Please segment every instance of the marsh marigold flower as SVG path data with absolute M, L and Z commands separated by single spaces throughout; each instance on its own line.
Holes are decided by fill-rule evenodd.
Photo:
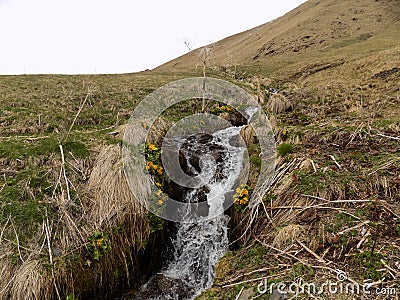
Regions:
M 155 151 L 159 149 L 153 144 L 149 144 L 148 146 L 148 150 L 153 151 Z

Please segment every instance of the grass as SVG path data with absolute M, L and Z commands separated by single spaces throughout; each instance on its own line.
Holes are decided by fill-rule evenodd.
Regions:
M 250 232 L 234 245 L 216 267 L 217 277 L 213 288 L 204 292 L 200 299 L 235 299 L 240 290 L 256 288 L 257 278 L 268 277 L 273 283 L 303 279 L 319 281 L 336 278 L 336 274 L 325 267 L 341 269 L 356 281 L 385 279 L 384 284 L 390 284 L 390 276 L 384 263 L 394 269 L 398 259 L 398 245 L 400 234 L 399 186 L 396 179 L 400 172 L 398 140 L 390 138 L 400 136 L 398 73 L 385 75 L 384 71 L 393 69 L 399 62 L 398 48 L 399 32 L 397 23 L 392 22 L 398 6 L 390 0 L 386 9 L 380 2 L 367 5 L 362 1 L 356 5 L 364 7 L 364 14 L 356 17 L 361 21 L 352 21 L 353 13 L 346 1 L 341 9 L 334 0 L 318 4 L 309 0 L 300 11 L 258 29 L 261 38 L 275 37 L 272 47 L 277 51 L 276 55 L 266 55 L 254 60 L 255 53 L 270 40 L 257 40 L 257 35 L 249 35 L 248 46 L 236 45 L 242 34 L 229 38 L 213 50 L 216 63 L 224 66 L 226 44 L 232 51 L 239 47 L 237 74 L 241 81 L 234 81 L 228 68 L 210 71 L 209 75 L 224 77 L 257 95 L 257 82 L 261 80 L 263 89 L 270 87 L 279 88 L 288 106 L 274 111 L 268 108 L 269 94 L 265 93 L 264 109 L 269 112 L 278 145 L 278 166 L 286 166 L 285 172 L 268 190 L 265 197 L 254 210 L 245 209 L 238 218 L 233 217 L 231 229 L 243 220 L 252 219 L 251 223 L 242 222 L 232 237 L 238 238 L 248 225 Z M 0 246 L 1 270 L 0 291 L 17 273 L 19 285 L 0 297 L 18 299 L 17 295 L 31 295 L 36 292 L 44 298 L 54 297 L 52 270 L 58 273 L 56 280 L 65 299 L 76 299 L 91 296 L 112 297 L 140 282 L 137 260 L 151 262 L 158 254 L 143 256 L 146 250 L 162 251 L 164 245 L 154 242 L 161 240 L 168 226 L 155 217 L 134 213 L 135 204 L 126 192 L 128 188 L 122 184 L 118 150 L 122 139 L 119 126 L 125 124 L 137 103 L 161 85 L 182 78 L 201 74 L 200 70 L 172 73 L 157 71 L 133 74 L 76 76 L 48 75 L 0 76 L 0 232 L 5 227 Z M 169 124 L 202 109 L 198 101 L 176 104 L 161 117 Z M 248 145 L 252 181 L 260 167 L 259 146 Z M 299 40 L 314 31 L 317 23 L 319 27 L 315 39 L 323 37 L 327 40 L 295 53 L 291 47 L 300 48 L 308 44 Z M 331 34 L 330 29 L 338 28 L 333 10 L 344 9 L 347 31 Z M 46 227 L 52 229 L 51 244 L 56 254 L 51 262 L 47 247 Z M 68 135 L 68 130 L 89 91 L 90 96 Z M 182 65 L 196 65 L 192 54 L 183 58 Z M 64 146 L 65 166 L 61 164 L 60 140 Z M 338 200 L 365 200 L 370 202 L 333 203 Z M 71 203 L 65 203 L 67 185 L 70 189 Z M 368 14 L 384 16 L 380 20 L 367 18 Z M 37 278 L 35 284 L 24 285 L 31 278 Z M 310 251 L 323 259 L 327 264 L 321 263 Z M 60 178 L 64 166 L 67 179 Z M 228 280 L 233 286 L 221 287 Z M 277 245 L 274 250 L 266 245 Z M 278 234 L 283 242 L 277 243 Z M 95 161 L 100 156 L 104 161 Z

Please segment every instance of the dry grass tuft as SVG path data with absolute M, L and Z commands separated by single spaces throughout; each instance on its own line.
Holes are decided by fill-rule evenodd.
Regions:
M 270 98 L 267 104 L 267 109 L 273 113 L 278 114 L 282 113 L 291 109 L 293 109 L 293 105 L 292 104 L 284 95 L 280 94 L 275 94 L 270 97 Z
M 42 264 L 38 259 L 28 259 L 19 269 L 14 271 L 16 275 L 10 290 L 10 299 L 48 299 L 52 292 L 52 286 L 51 279 L 46 274 L 43 269 Z
M 272 245 L 280 249 L 285 246 L 289 243 L 293 243 L 297 240 L 299 240 L 303 239 L 305 233 L 305 229 L 300 225 L 296 224 L 291 224 L 289 225 L 284 227 L 280 229 L 274 238 Z
M 95 167 L 94 167 L 88 183 L 88 188 L 93 201 L 89 207 L 88 218 L 92 223 L 96 229 L 100 229 L 110 224 L 116 224 L 125 218 L 127 213 L 132 213 L 135 219 L 143 218 L 145 213 L 145 209 L 133 195 L 129 187 L 125 177 L 121 153 L 121 147 L 118 145 L 108 145 L 99 154 Z

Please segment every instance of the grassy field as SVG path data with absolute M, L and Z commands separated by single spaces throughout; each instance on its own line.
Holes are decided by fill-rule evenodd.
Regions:
M 214 287 L 201 295 L 199 299 L 233 299 L 237 296 L 254 293 L 261 280 L 267 279 L 270 283 L 301 281 L 321 284 L 327 280 L 336 280 L 339 270 L 346 272 L 349 283 L 374 283 L 373 288 L 400 288 L 400 52 L 399 7 L 396 1 L 358 1 L 356 9 L 352 1 L 316 1 L 312 0 L 275 21 L 226 39 L 213 45 L 206 69 L 207 75 L 235 82 L 258 98 L 273 127 L 278 151 L 276 180 L 256 208 L 232 212 L 230 250 L 217 266 L 217 276 Z M 0 76 L 0 299 L 83 299 L 89 297 L 117 298 L 125 290 L 136 287 L 147 275 L 143 261 L 149 262 L 151 271 L 156 271 L 168 236 L 168 229 L 163 222 L 146 214 L 129 192 L 122 168 L 121 147 L 123 128 L 137 103 L 159 86 L 178 79 L 202 75 L 197 50 L 152 71 L 120 75 L 38 75 Z M 166 125 L 192 111 L 181 104 L 165 115 Z M 348 299 L 346 294 L 302 295 L 298 298 L 329 299 Z M 249 145 L 251 163 L 257 167 L 257 145 Z M 279 90 L 279 95 L 270 95 L 271 87 Z M 373 299 L 393 299 L 375 294 Z M 269 299 L 269 295 L 258 295 L 260 299 Z M 356 299 L 368 298 L 357 294 Z
M 399 199 L 400 171 L 400 104 L 398 85 L 400 72 L 393 70 L 390 64 L 387 71 L 358 70 L 361 74 L 373 73 L 371 77 L 354 76 L 350 85 L 333 79 L 321 85 L 315 84 L 315 74 L 285 81 L 270 79 L 263 73 L 246 77 L 239 84 L 265 100 L 263 107 L 269 115 L 278 144 L 278 168 L 285 168 L 285 172 L 270 189 L 251 224 L 251 230 L 242 235 L 254 211 L 235 213 L 231 238 L 242 236 L 218 265 L 215 287 L 202 295 L 201 299 L 232 299 L 242 289 L 252 289 L 259 278 L 270 278 L 275 282 L 305 279 L 319 282 L 336 276 L 335 270 L 344 270 L 352 280 L 361 283 L 368 279 L 384 282 L 385 286 L 396 286 L 400 243 Z M 112 279 L 105 280 L 107 286 L 115 288 L 132 286 L 133 269 L 125 270 L 115 259 L 116 254 L 106 249 L 123 245 L 119 231 L 127 238 L 124 221 L 105 228 L 87 225 L 89 219 L 80 217 L 88 214 L 94 196 L 88 187 L 97 156 L 119 148 L 121 134 L 114 134 L 128 119 L 137 102 L 162 84 L 196 74 L 147 72 L 138 74 L 86 76 L 4 76 L 0 78 L 1 102 L 0 170 L 3 182 L 0 189 L 1 257 L 3 266 L 2 298 L 7 295 L 15 298 L 22 295 L 9 291 L 7 286 L 20 289 L 20 293 L 35 292 L 55 296 L 52 288 L 31 289 L 19 282 L 38 271 L 42 279 L 49 276 L 41 285 L 51 284 L 51 272 L 70 275 L 70 281 L 56 281 L 63 295 L 78 298 L 86 293 L 103 294 L 102 290 L 94 291 L 89 287 L 95 273 L 104 267 L 104 274 L 114 272 Z M 62 201 L 69 201 L 66 211 L 84 236 L 83 240 L 65 246 L 65 239 L 74 239 L 63 235 L 68 226 L 60 225 L 65 209 Z M 77 268 L 85 275 L 84 284 L 77 284 L 70 272 Z M 266 91 L 270 87 L 278 87 L 282 96 L 277 100 Z M 45 246 L 47 242 L 46 228 L 51 231 L 51 256 Z M 170 118 L 174 121 L 184 110 L 179 106 L 180 113 L 174 111 Z M 274 101 L 286 101 L 291 105 L 273 106 Z M 67 183 L 63 180 L 62 170 L 66 170 Z M 34 261 L 30 270 L 26 265 L 26 261 Z M 111 290 L 107 296 L 118 294 L 117 290 Z M 64 163 L 60 151 L 60 143 L 63 149 Z M 221 77 L 228 76 L 223 72 L 215 75 Z M 256 87 L 261 80 L 261 88 Z

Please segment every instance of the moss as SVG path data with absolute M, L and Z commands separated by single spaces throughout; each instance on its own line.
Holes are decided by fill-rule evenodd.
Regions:
M 35 140 L 31 141 L 29 139 L 19 138 L 12 139 L 4 141 L 0 143 L 0 156 L 11 159 L 25 159 L 29 157 L 34 157 L 47 156 L 58 151 L 58 141 L 56 137 L 47 137 L 39 138 Z
M 89 149 L 87 148 L 86 144 L 83 143 L 79 141 L 71 140 L 73 141 L 67 141 L 64 145 L 64 150 L 72 153 L 74 157 L 79 158 L 84 158 L 89 157 L 90 153 Z
M 377 270 L 384 268 L 384 264 L 380 261 L 385 258 L 382 254 L 375 252 L 368 251 L 365 251 L 361 252 L 354 255 L 354 262 L 364 270 L 363 274 L 364 279 L 370 279 L 376 281 L 376 280 L 380 280 L 383 278 L 383 274 Z
M 283 143 L 279 145 L 278 145 L 276 149 L 279 155 L 283 157 L 289 154 L 294 152 L 294 146 L 291 144 L 287 143 Z
M 163 229 L 165 224 L 165 220 L 157 216 L 150 212 L 147 214 L 147 218 L 149 222 L 150 228 L 150 232 L 153 233 L 159 231 Z

